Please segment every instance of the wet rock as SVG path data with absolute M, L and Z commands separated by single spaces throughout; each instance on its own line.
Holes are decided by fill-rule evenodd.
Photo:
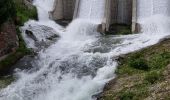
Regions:
M 31 46 L 28 46 L 28 47 L 33 49 L 33 51 L 37 52 L 48 47 L 49 46 L 53 43 L 57 41 L 59 37 L 58 33 L 52 28 L 51 28 L 47 26 L 35 24 L 30 23 L 32 24 L 25 25 L 22 29 L 25 33 L 25 37 L 26 36 L 24 39 L 29 42 L 30 41 L 32 41 L 33 39 L 34 44 L 33 42 Z M 35 46 L 32 46 L 33 45 Z
M 37 39 L 34 35 L 32 31 L 26 30 L 25 33 L 31 38 L 35 41 L 37 41 Z
M 8 54 L 15 51 L 15 50 L 18 46 L 18 40 L 16 31 L 15 26 L 13 22 L 9 20 L 9 21 L 6 22 L 1 25 L 0 30 L 0 57 Z

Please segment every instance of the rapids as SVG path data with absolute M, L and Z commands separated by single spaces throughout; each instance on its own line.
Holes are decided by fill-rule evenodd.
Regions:
M 34 48 L 34 40 L 25 36 L 25 31 L 29 25 L 43 25 L 47 26 L 51 28 L 60 36 L 59 40 L 54 43 L 44 50 L 39 50 L 37 57 L 32 64 L 33 68 L 25 70 L 17 70 L 15 74 L 14 74 L 18 79 L 6 88 L 0 91 L 0 100 L 95 100 L 98 93 L 102 92 L 104 85 L 110 80 L 116 77 L 115 72 L 117 65 L 116 57 L 122 54 L 126 54 L 157 43 L 161 39 L 169 35 L 170 30 L 168 28 L 170 24 L 169 18 L 169 14 L 167 12 L 157 11 L 157 6 L 159 10 L 169 9 L 167 5 L 170 1 L 168 0 L 138 0 L 139 10 L 138 17 L 138 21 L 142 26 L 142 33 L 130 35 L 117 35 L 103 36 L 96 31 L 98 23 L 101 23 L 104 15 L 104 10 L 105 0 L 81 0 L 81 7 L 79 11 L 79 16 L 74 20 L 65 28 L 57 24 L 53 21 L 49 19 L 49 13 L 52 9 L 54 1 L 52 0 L 35 0 L 34 3 L 38 10 L 39 17 L 39 21 L 35 21 L 31 20 L 25 23 L 25 25 L 21 29 L 23 33 L 24 38 L 29 45 L 26 46 Z M 151 3 L 153 5 L 159 2 L 161 5 L 150 6 Z M 155 11 L 150 11 L 154 9 L 152 8 L 155 8 Z M 32 31 L 36 33 L 36 29 Z M 92 6 L 95 4 L 98 6 Z M 154 12 L 160 12 L 158 13 L 152 13 Z M 89 4 L 91 6 L 88 8 Z M 98 11 L 97 16 L 96 11 Z M 39 37 L 40 39 L 43 37 Z

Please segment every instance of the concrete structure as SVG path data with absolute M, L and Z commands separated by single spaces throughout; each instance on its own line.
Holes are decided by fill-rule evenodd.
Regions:
M 124 25 L 131 25 L 132 21 L 132 0 L 106 0 L 105 15 L 105 17 L 103 21 L 103 30 L 105 26 L 105 31 L 109 31 L 110 30 L 110 26 L 113 25 L 121 24 Z
M 136 26 L 137 26 L 136 20 L 137 15 L 136 14 L 136 0 L 106 0 L 105 7 L 105 15 L 104 17 L 101 25 L 99 25 L 98 30 L 98 31 L 103 32 L 110 31 L 115 29 L 115 26 L 117 29 L 117 25 L 131 26 L 132 24 L 132 31 L 134 32 L 138 30 Z M 78 13 L 79 6 L 80 0 L 56 0 L 55 2 L 54 9 L 51 13 L 52 15 L 52 19 L 56 20 L 71 20 L 77 17 Z
M 52 16 L 52 19 L 55 20 L 72 20 L 73 19 L 74 11 L 76 0 L 55 0 L 54 10 L 51 12 Z
M 77 18 L 79 7 L 80 0 L 76 0 L 75 5 L 74 13 L 73 18 L 73 19 Z
M 132 31 L 133 33 L 140 32 L 141 29 L 139 24 L 137 22 L 137 0 L 133 0 L 132 5 L 133 3 L 132 10 Z

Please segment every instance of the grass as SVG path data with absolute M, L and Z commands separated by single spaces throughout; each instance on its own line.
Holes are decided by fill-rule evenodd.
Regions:
M 158 71 L 154 70 L 156 71 L 152 71 L 150 72 L 145 74 L 144 80 L 149 83 L 152 84 L 153 84 L 161 80 L 163 75 L 160 71 Z
M 160 46 L 157 48 L 152 47 L 148 48 L 147 48 L 135 53 L 128 54 L 125 58 L 120 61 L 122 64 L 118 67 L 117 74 L 121 75 L 125 74 L 129 74 L 144 73 L 149 72 L 154 70 L 158 70 L 160 71 L 165 68 L 169 63 L 170 65 L 170 50 L 168 49 L 164 50 L 163 48 L 165 48 Z M 158 50 L 159 49 L 161 50 Z M 159 51 L 156 51 L 157 50 Z
M 169 100 L 167 98 L 170 93 L 165 89 L 170 88 L 168 84 L 170 83 L 169 80 L 169 74 L 165 74 L 166 71 L 170 71 L 167 66 L 170 64 L 170 39 L 167 39 L 155 45 L 141 50 L 136 52 L 125 55 L 121 60 L 120 58 L 120 66 L 119 64 L 117 71 L 116 69 L 117 79 L 113 82 L 114 84 L 107 85 L 107 90 L 105 90 L 100 100 L 143 100 L 149 97 L 151 98 L 154 97 L 158 99 L 159 100 L 160 98 L 165 100 Z M 161 87 L 162 88 L 157 88 L 157 87 Z

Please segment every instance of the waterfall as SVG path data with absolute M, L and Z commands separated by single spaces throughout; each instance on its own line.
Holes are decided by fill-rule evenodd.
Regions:
M 39 17 L 39 21 L 35 21 L 31 20 L 25 23 L 25 26 L 21 28 L 23 30 L 23 34 L 25 34 L 24 30 L 29 29 L 29 26 L 36 26 L 43 25 L 49 27 L 55 31 L 60 36 L 59 40 L 54 43 L 48 47 L 38 52 L 36 58 L 32 64 L 33 68 L 22 70 L 17 70 L 15 74 L 17 80 L 5 88 L 0 91 L 0 100 L 96 100 L 96 95 L 102 91 L 104 86 L 107 82 L 115 77 L 115 70 L 117 66 L 116 57 L 122 54 L 126 54 L 157 43 L 160 39 L 165 37 L 167 35 L 163 35 L 157 34 L 155 35 L 143 33 L 130 35 L 121 36 L 111 36 L 105 37 L 100 35 L 96 30 L 97 25 L 102 22 L 102 19 L 104 15 L 104 10 L 105 0 L 81 0 L 79 13 L 77 19 L 73 20 L 67 28 L 63 28 L 50 19 L 48 13 L 52 8 L 53 0 L 37 0 L 34 3 L 38 10 Z M 150 8 L 150 4 L 153 4 L 153 1 L 160 1 L 161 6 L 159 10 L 167 8 L 164 4 L 169 0 L 138 0 L 139 9 L 138 20 L 142 24 L 143 19 L 146 15 L 146 18 L 153 17 Z M 40 34 L 45 34 L 52 31 L 41 32 L 41 28 L 36 29 L 32 29 L 30 30 L 36 33 L 43 32 Z M 40 40 L 45 38 L 41 37 L 47 35 L 37 35 L 37 37 L 41 36 Z M 146 11 L 150 12 L 150 14 L 144 12 Z M 155 19 L 149 21 L 155 22 Z M 147 21 L 143 24 L 147 25 Z M 155 9 L 155 5 L 153 8 Z M 157 12 L 156 10 L 153 12 Z
M 34 4 L 37 8 L 38 12 L 38 19 L 41 21 L 45 21 L 49 20 L 49 16 L 50 18 L 49 13 L 49 12 L 53 10 L 53 4 L 55 0 L 34 0 Z
M 140 23 L 142 27 L 142 31 L 146 33 L 154 34 L 159 33 L 157 34 L 163 33 L 161 34 L 166 33 L 170 31 L 169 26 L 170 28 L 170 6 L 169 8 L 170 1 L 168 0 L 137 0 L 137 18 L 139 25 Z
M 80 0 L 78 13 L 78 17 L 76 18 L 88 19 L 95 22 L 100 24 L 103 18 L 104 18 L 105 0 Z

